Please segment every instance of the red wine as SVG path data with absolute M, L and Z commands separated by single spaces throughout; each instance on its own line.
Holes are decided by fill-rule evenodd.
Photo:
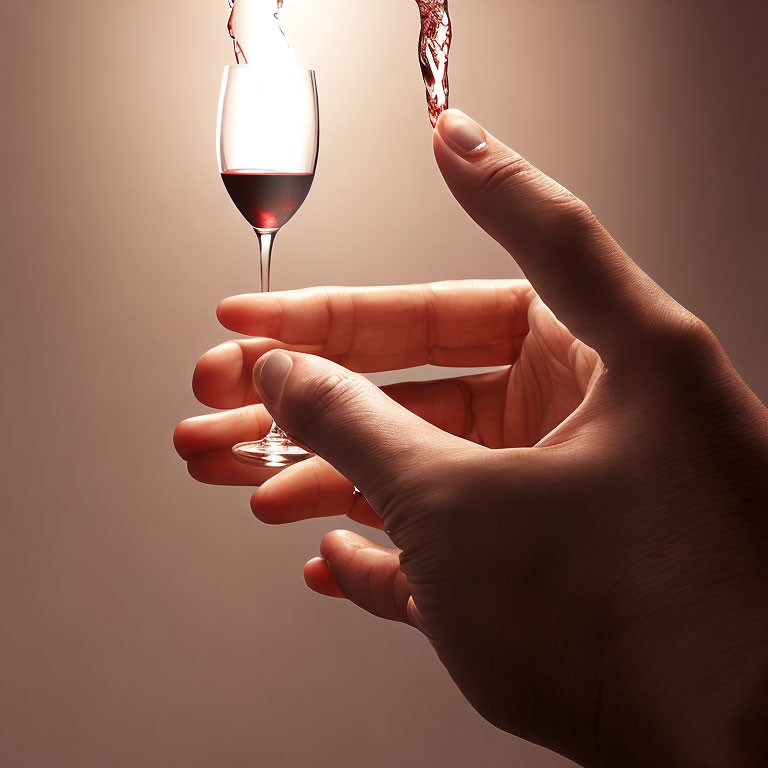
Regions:
M 429 117 L 434 128 L 440 115 L 448 106 L 449 85 L 448 74 L 448 60 L 452 37 L 451 21 L 448 10 L 448 0 L 416 0 L 421 18 L 421 31 L 419 41 L 419 61 L 426 89 L 426 94 Z
M 312 185 L 314 175 L 310 173 L 273 173 L 250 170 L 227 170 L 221 174 L 223 182 L 233 202 L 244 217 L 254 228 L 264 230 L 275 230 L 281 227 L 290 219 L 306 198 Z

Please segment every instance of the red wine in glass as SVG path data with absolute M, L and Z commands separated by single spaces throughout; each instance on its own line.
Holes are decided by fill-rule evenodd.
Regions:
M 304 202 L 312 185 L 314 173 L 284 173 L 249 170 L 230 169 L 222 172 L 221 178 L 233 202 L 243 216 L 254 229 L 265 230 L 277 230 L 287 222 Z
M 296 61 L 279 48 L 270 48 L 268 53 L 258 49 L 259 64 L 229 66 L 225 70 L 219 104 L 218 135 L 219 169 L 222 181 L 236 207 L 255 232 L 258 241 L 262 291 L 269 292 L 272 251 L 277 234 L 303 204 L 313 182 L 318 157 L 319 117 L 315 72 L 300 69 Z M 248 465 L 278 469 L 308 458 L 312 453 L 291 441 L 274 423 L 265 438 L 236 445 L 232 449 L 235 460 Z M 240 15 L 241 21 L 249 17 Z

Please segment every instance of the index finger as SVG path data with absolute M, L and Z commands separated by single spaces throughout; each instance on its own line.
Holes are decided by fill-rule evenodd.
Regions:
M 473 367 L 506 364 L 515 360 L 528 329 L 527 311 L 534 294 L 529 282 L 521 280 L 473 280 L 403 286 L 352 288 L 330 287 L 232 297 L 221 302 L 217 311 L 220 322 L 234 332 L 277 340 L 286 345 L 303 345 L 314 353 L 364 373 L 407 368 L 425 365 Z
M 668 320 L 685 315 L 679 306 L 646 274 L 630 258 L 602 226 L 584 202 L 485 131 L 473 120 L 458 110 L 448 110 L 442 113 L 433 137 L 435 156 L 446 182 L 458 201 L 475 221 L 513 256 L 549 307 L 576 337 L 584 341 L 604 356 L 636 362 L 633 350 Z

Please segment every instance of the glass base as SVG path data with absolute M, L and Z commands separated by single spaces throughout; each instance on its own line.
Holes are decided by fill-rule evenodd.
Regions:
M 314 454 L 295 444 L 277 425 L 273 424 L 272 428 L 265 438 L 259 441 L 242 443 L 233 447 L 232 452 L 236 461 L 246 465 L 271 468 L 283 468 L 310 458 Z

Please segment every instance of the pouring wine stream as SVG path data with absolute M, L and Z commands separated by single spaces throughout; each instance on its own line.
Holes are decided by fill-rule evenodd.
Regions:
M 229 0 L 231 11 L 228 23 L 228 30 L 233 42 L 235 57 L 238 64 L 268 64 L 275 66 L 275 56 L 296 61 L 289 44 L 279 24 L 279 11 L 283 5 L 283 0 Z M 448 108 L 449 86 L 448 65 L 452 36 L 452 29 L 447 0 L 416 0 L 420 16 L 420 30 L 418 48 L 418 59 L 425 85 L 427 105 L 430 122 L 434 128 L 441 112 Z

